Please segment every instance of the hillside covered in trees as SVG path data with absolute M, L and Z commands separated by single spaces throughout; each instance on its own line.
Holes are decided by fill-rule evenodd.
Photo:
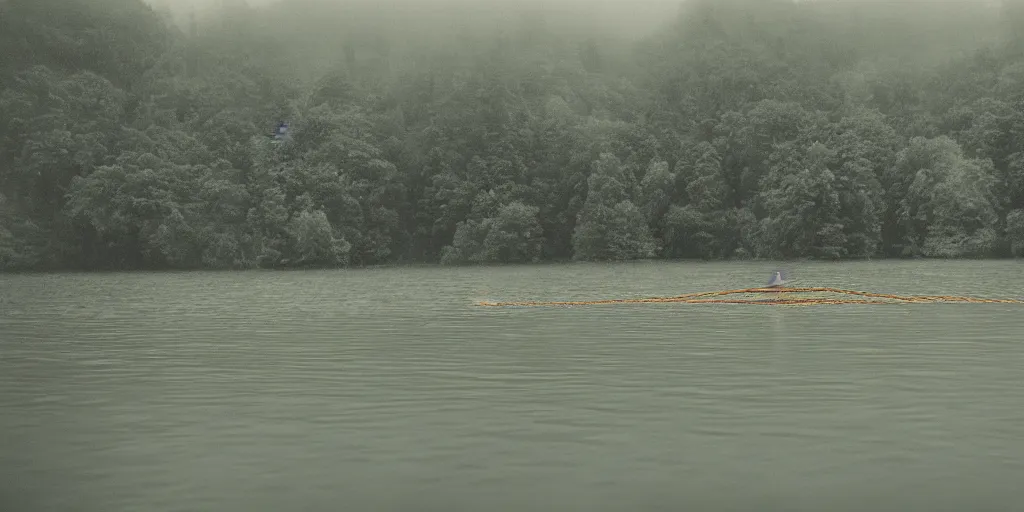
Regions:
M 0 4 L 0 269 L 227 268 L 369 265 L 408 262 L 472 263 L 657 258 L 731 258 L 1002 257 L 1024 255 L 1024 11 L 1015 4 L 889 1 L 687 0 L 659 25 L 641 33 L 588 19 L 584 3 L 558 10 L 496 10 L 491 3 L 457 5 L 287 0 L 256 8 L 232 1 L 189 22 L 136 0 L 2 0 Z M 290 122 L 290 138 L 276 143 L 271 136 L 278 120 Z

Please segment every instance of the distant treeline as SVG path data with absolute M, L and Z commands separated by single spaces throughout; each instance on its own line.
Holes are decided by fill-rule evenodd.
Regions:
M 784 0 L 689 0 L 659 28 L 637 38 L 539 14 L 458 22 L 458 10 L 426 19 L 415 13 L 373 11 L 372 6 L 293 0 L 258 9 L 231 2 L 227 11 L 182 26 L 137 0 L 9 0 L 0 3 L 0 269 L 219 268 L 369 265 L 402 262 L 468 263 L 657 258 L 726 258 L 1005 257 L 1024 254 L 1024 20 L 1016 4 L 982 8 L 979 3 L 795 2 Z M 290 123 L 290 139 L 275 144 L 272 131 L 281 119 Z

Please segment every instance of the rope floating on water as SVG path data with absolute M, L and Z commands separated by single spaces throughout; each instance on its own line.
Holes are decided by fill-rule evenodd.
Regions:
M 945 295 L 906 296 L 823 287 L 811 287 L 807 288 L 757 288 L 691 293 L 672 297 L 662 297 L 569 301 L 525 301 L 503 302 L 479 302 L 478 306 L 495 307 L 577 306 L 619 304 L 664 303 L 713 304 L 802 305 L 865 304 L 943 303 L 989 303 L 1024 304 L 1024 300 L 1014 299 L 992 299 Z M 829 293 L 839 297 L 793 297 L 787 295 L 800 293 Z M 763 298 L 726 297 L 740 294 L 772 294 L 777 296 Z M 858 296 L 859 298 L 842 297 L 842 295 Z

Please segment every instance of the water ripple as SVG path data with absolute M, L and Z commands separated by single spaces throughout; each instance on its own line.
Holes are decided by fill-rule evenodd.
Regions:
M 552 300 L 650 296 L 742 287 L 764 279 L 763 267 L 753 264 L 635 264 L 452 269 L 420 268 L 347 271 L 0 276 L 0 497 L 20 510 L 336 510 L 340 503 L 357 510 L 661 510 L 665 509 L 766 510 L 987 510 L 1020 498 L 1019 482 L 1024 479 L 1024 393 L 1019 384 L 1024 361 L 1024 311 L 1012 305 L 931 305 L 782 308 L 746 306 L 629 305 L 586 308 L 475 309 L 475 300 Z M 893 293 L 1011 296 L 1024 288 L 1024 275 L 1015 262 L 883 262 L 805 265 L 798 273 L 804 282 Z M 965 278 L 952 283 L 941 277 L 953 273 Z

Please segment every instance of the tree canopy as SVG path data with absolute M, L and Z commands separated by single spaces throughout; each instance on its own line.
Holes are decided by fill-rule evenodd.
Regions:
M 0 3 L 0 270 L 226 268 L 374 265 L 399 262 L 485 263 L 656 258 L 746 258 L 995 257 L 1024 255 L 1024 2 L 987 6 L 972 2 L 728 0 L 687 0 L 658 26 L 615 31 L 580 5 L 496 13 L 456 5 L 430 10 L 311 0 L 289 0 L 253 8 L 235 1 L 191 19 L 156 9 L 138 0 L 7 0 Z M 272 137 L 279 120 L 291 126 L 284 140 Z

